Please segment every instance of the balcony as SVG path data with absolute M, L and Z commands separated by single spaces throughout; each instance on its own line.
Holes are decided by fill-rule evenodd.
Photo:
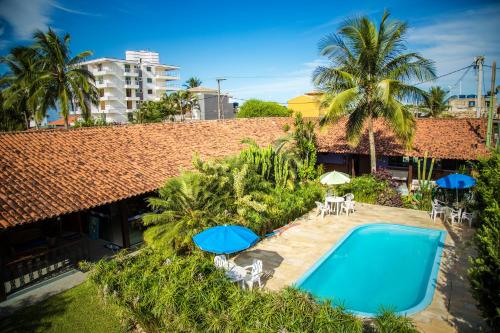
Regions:
M 139 76 L 138 75 L 138 72 L 140 72 L 136 69 L 129 69 L 125 68 L 124 71 L 124 76 L 135 77 Z
M 103 101 L 108 101 L 117 100 L 118 98 L 116 96 L 107 94 L 103 96 L 100 96 L 100 100 Z
M 159 72 L 156 72 L 154 76 L 156 80 L 178 80 L 180 77 L 178 72 L 176 71 L 163 71 Z
M 109 81 L 105 80 L 106 81 L 97 81 L 95 85 L 96 85 L 97 88 L 107 88 L 116 87 L 116 85 L 113 81 Z
M 99 70 L 99 69 L 94 70 L 93 73 L 94 76 L 113 75 L 117 75 L 116 71 L 111 68 L 103 67 Z
M 136 82 L 129 81 L 125 81 L 124 88 L 128 88 L 137 89 L 139 88 L 139 84 Z
M 138 96 L 126 96 L 125 99 L 127 101 L 136 101 L 140 100 L 140 97 Z

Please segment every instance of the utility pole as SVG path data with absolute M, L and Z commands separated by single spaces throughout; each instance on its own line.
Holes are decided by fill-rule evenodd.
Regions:
M 489 107 L 488 118 L 487 129 L 486 146 L 489 147 L 491 146 L 492 129 L 493 125 L 493 115 L 495 107 L 496 107 L 495 96 L 496 84 L 495 86 L 496 76 L 496 61 L 493 61 L 492 65 L 491 84 Z
M 223 119 L 223 115 L 221 106 L 220 93 L 220 82 L 226 80 L 225 78 L 216 78 L 218 87 L 217 107 L 218 113 L 218 118 L 219 120 Z
M 484 56 L 477 56 L 475 59 L 475 65 L 478 70 L 478 75 L 477 94 L 476 117 L 479 118 L 481 117 L 482 103 L 482 90 L 483 74 L 483 70 Z

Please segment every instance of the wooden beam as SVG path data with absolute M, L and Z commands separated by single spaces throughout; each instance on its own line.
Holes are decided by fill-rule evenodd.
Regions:
M 409 193 L 411 192 L 413 177 L 413 166 L 411 162 L 411 160 L 408 166 L 407 184 L 408 189 Z
M 130 247 L 130 230 L 128 220 L 128 202 L 127 200 L 123 200 L 118 203 L 118 206 L 121 222 L 122 237 L 123 247 L 126 248 Z
M 353 155 L 350 155 L 350 159 L 351 171 L 351 177 L 355 178 L 355 161 Z

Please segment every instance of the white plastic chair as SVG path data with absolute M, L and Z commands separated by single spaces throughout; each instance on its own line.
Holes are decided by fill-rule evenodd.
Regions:
M 318 216 L 320 213 L 323 219 L 326 212 L 327 213 L 329 212 L 329 208 L 324 204 L 320 202 L 316 201 L 315 203 L 316 203 L 318 211 Z
M 441 205 L 437 199 L 434 199 L 431 203 L 432 206 L 431 217 L 433 219 L 434 223 L 438 215 L 444 216 L 444 215 L 446 212 L 446 207 Z
M 345 212 L 347 216 L 349 216 L 349 212 L 355 213 L 354 212 L 355 201 L 351 200 L 347 200 L 343 202 L 342 201 L 341 208 L 341 213 Z
M 458 222 L 459 224 L 461 221 L 461 209 L 456 210 L 450 208 L 449 211 L 447 218 L 448 219 L 450 220 L 451 224 Z
M 345 195 L 344 196 L 345 201 L 350 201 L 354 200 L 354 195 L 353 193 L 349 193 Z
M 253 264 L 244 268 L 251 268 L 251 272 L 244 277 L 244 281 L 246 285 L 247 285 L 249 289 L 252 289 L 255 282 L 257 282 L 259 286 L 259 288 L 262 288 L 261 277 L 263 273 L 263 264 L 261 260 L 257 259 L 253 259 Z
M 468 213 L 464 210 L 461 217 L 461 222 L 469 221 L 468 222 L 469 228 L 471 228 L 473 220 L 475 219 L 475 212 L 471 213 Z
M 216 255 L 214 258 L 214 266 L 217 268 L 222 269 L 226 271 L 231 271 L 235 266 L 235 264 L 229 262 L 226 257 L 225 255 Z

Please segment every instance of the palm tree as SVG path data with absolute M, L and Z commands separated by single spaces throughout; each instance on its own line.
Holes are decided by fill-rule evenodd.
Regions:
M 70 40 L 70 34 L 65 34 L 62 39 L 50 28 L 47 33 L 37 30 L 34 35 L 35 43 L 34 48 L 41 57 L 43 67 L 37 80 L 38 88 L 35 94 L 43 95 L 47 104 L 54 104 L 59 106 L 61 114 L 64 119 L 66 128 L 68 128 L 68 119 L 70 108 L 74 111 L 77 106 L 82 111 L 82 116 L 86 121 L 90 116 L 90 104 L 97 105 L 99 98 L 98 90 L 95 86 L 95 77 L 87 70 L 78 64 L 93 53 L 90 51 L 85 51 L 71 58 L 69 46 Z
M 196 77 L 192 77 L 187 80 L 186 81 L 183 85 L 186 89 L 192 88 L 196 87 L 201 86 L 202 82 L 201 79 L 200 79 Z
M 437 86 L 435 87 L 431 87 L 423 102 L 423 107 L 428 113 L 429 117 L 438 117 L 442 112 L 447 111 L 449 107 L 446 102 L 446 98 L 447 92 Z
M 190 113 L 197 104 L 197 97 L 193 94 L 187 90 L 179 90 L 169 95 L 169 100 L 175 105 L 176 113 L 180 114 L 181 120 L 184 120 L 184 116 L 186 113 Z
M 322 118 L 321 125 L 337 121 L 341 116 L 348 116 L 346 128 L 348 140 L 353 144 L 357 144 L 367 125 L 368 128 L 371 166 L 371 172 L 376 171 L 376 151 L 373 124 L 375 118 L 384 118 L 396 135 L 409 147 L 413 134 L 415 121 L 410 111 L 404 107 L 404 102 L 424 100 L 425 92 L 408 82 L 416 79 L 420 81 L 436 78 L 434 64 L 417 53 L 406 53 L 405 38 L 408 27 L 406 23 L 395 20 L 389 20 L 389 12 L 385 11 L 378 26 L 366 16 L 348 19 L 340 27 L 337 33 L 326 36 L 319 43 L 320 54 L 328 57 L 331 65 L 318 67 L 313 74 L 314 83 L 326 93 L 321 103 L 327 108 L 327 114 Z
M 6 64 L 9 71 L 0 81 L 5 88 L 2 92 L 4 98 L 3 105 L 3 109 L 13 111 L 23 115 L 25 124 L 25 129 L 29 129 L 30 125 L 30 119 L 36 115 L 37 120 L 44 118 L 50 105 L 44 104 L 39 95 L 33 94 L 37 89 L 35 82 L 40 70 L 41 63 L 36 51 L 28 47 L 14 47 L 7 56 L 0 58 L 0 62 Z M 40 122 L 36 121 L 37 126 Z

